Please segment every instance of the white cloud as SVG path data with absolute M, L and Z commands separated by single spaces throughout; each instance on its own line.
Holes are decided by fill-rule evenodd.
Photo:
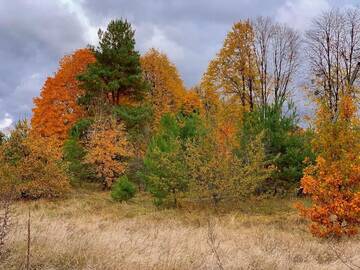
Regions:
M 7 113 L 6 113 L 4 118 L 0 119 L 0 130 L 3 130 L 10 127 L 12 125 L 13 121 L 12 117 Z
M 322 12 L 331 8 L 330 3 L 326 0 L 287 0 L 283 6 L 279 7 L 276 13 L 276 20 L 283 23 L 287 24 L 295 28 L 302 31 L 307 29 L 313 18 L 318 15 Z
M 82 6 L 82 5 L 84 1 L 82 0 L 78 1 L 68 0 L 59 0 L 61 4 L 65 6 L 65 8 L 67 8 L 70 13 L 74 14 L 84 29 L 83 38 L 88 42 L 91 44 L 97 44 L 98 40 L 97 31 L 98 33 L 98 27 L 93 26 L 90 22 L 89 18 L 86 15 Z

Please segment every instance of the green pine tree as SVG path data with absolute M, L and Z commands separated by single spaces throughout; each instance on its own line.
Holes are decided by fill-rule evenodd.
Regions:
M 81 74 L 78 78 L 80 82 L 81 87 L 85 90 L 85 94 L 79 98 L 79 103 L 88 109 L 89 113 L 110 112 L 113 106 L 119 104 L 120 99 L 125 96 L 130 99 L 137 100 L 142 99 L 147 88 L 147 85 L 142 76 L 140 64 L 140 55 L 135 49 L 135 45 L 134 30 L 132 30 L 131 24 L 125 20 L 114 20 L 109 23 L 106 31 L 99 30 L 98 34 L 99 38 L 99 45 L 96 47 L 91 47 L 96 57 L 96 62 L 89 65 L 85 73 Z
M 203 135 L 206 131 L 199 116 L 195 114 L 187 116 L 180 115 L 174 116 L 166 113 L 161 119 L 160 126 L 160 130 L 154 135 L 149 144 L 144 160 L 144 166 L 142 175 L 146 182 L 148 190 L 151 192 L 155 199 L 155 203 L 159 205 L 165 202 L 173 202 L 173 206 L 177 206 L 178 200 L 181 194 L 185 193 L 188 189 L 188 181 L 187 170 L 184 155 L 187 140 L 194 140 Z

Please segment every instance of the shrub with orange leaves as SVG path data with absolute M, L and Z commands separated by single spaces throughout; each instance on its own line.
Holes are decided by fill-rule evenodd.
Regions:
M 109 188 L 119 175 L 125 172 L 128 160 L 132 155 L 131 147 L 126 137 L 123 124 L 119 124 L 113 119 L 97 119 L 88 132 L 88 136 L 86 146 L 88 150 L 84 160 L 86 163 L 95 165 L 97 175 L 102 181 L 105 187 Z
M 359 120 L 356 115 L 356 107 L 351 97 L 345 95 L 341 101 L 339 114 L 337 119 L 332 118 L 330 111 L 323 105 L 319 110 L 316 124 L 317 128 L 317 137 L 314 143 L 314 148 L 319 154 L 314 165 L 308 166 L 304 171 L 304 176 L 301 181 L 304 193 L 310 195 L 312 200 L 312 206 L 308 208 L 298 204 L 301 214 L 311 220 L 310 230 L 313 234 L 320 237 L 339 237 L 343 235 L 353 235 L 357 233 L 360 222 L 360 129 Z
M 77 104 L 77 98 L 82 94 L 76 77 L 85 70 L 89 64 L 94 62 L 95 58 L 92 52 L 88 49 L 80 49 L 71 54 L 62 58 L 59 69 L 56 73 L 54 77 L 49 77 L 46 81 L 41 91 L 40 96 L 34 99 L 35 106 L 33 110 L 33 116 L 31 121 L 31 125 L 34 133 L 42 137 L 53 137 L 57 139 L 61 145 L 66 138 L 68 131 L 78 118 L 79 119 L 83 114 L 83 110 Z

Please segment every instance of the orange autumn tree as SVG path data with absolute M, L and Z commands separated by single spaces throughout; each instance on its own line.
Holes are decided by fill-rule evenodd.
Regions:
M 198 86 L 194 87 L 194 89 L 198 95 L 201 101 L 205 114 L 210 115 L 212 115 L 216 113 L 220 107 L 221 103 L 220 97 L 218 93 L 217 94 L 217 89 L 211 79 L 212 74 L 211 73 L 210 75 L 209 70 L 203 76 L 201 80 L 200 86 Z
M 302 205 L 299 206 L 302 215 L 311 220 L 310 230 L 315 236 L 324 237 L 350 235 L 357 233 L 360 222 L 360 129 L 359 120 L 356 114 L 357 110 L 351 97 L 345 95 L 341 100 L 339 113 L 336 120 L 331 116 L 331 112 L 324 104 L 319 108 L 316 124 L 317 130 L 317 137 L 314 141 L 314 148 L 319 154 L 314 165 L 308 166 L 304 171 L 304 175 L 301 181 L 304 193 L 310 195 L 312 202 L 312 206 L 307 208 Z
M 82 92 L 79 87 L 77 79 L 77 75 L 83 72 L 87 68 L 88 64 L 92 63 L 96 60 L 93 54 L 89 49 L 79 49 L 72 54 L 63 57 L 60 62 L 60 67 L 54 77 L 49 77 L 46 81 L 41 91 L 40 96 L 34 99 L 35 106 L 33 110 L 33 116 L 31 121 L 31 125 L 34 133 L 39 135 L 42 137 L 53 137 L 60 142 L 62 142 L 66 139 L 68 131 L 75 122 L 77 120 L 83 115 L 83 110 L 77 104 L 77 99 Z
M 140 60 L 143 73 L 145 78 L 150 84 L 150 89 L 148 97 L 149 102 L 153 105 L 154 111 L 154 128 L 158 127 L 162 116 L 166 113 L 176 113 L 182 104 L 183 97 L 187 94 L 182 80 L 175 66 L 168 58 L 165 54 L 160 52 L 155 49 L 151 49 L 142 56 Z
M 202 102 L 198 94 L 194 89 L 191 89 L 187 91 L 183 97 L 181 106 L 181 110 L 183 114 L 189 115 L 193 113 L 201 113 L 203 108 L 202 107 Z
M 226 100 L 220 100 L 219 96 L 213 87 L 212 83 L 205 78 L 209 74 L 205 74 L 202 80 L 200 87 L 196 87 L 195 90 L 200 97 L 201 103 L 201 107 L 205 114 L 212 124 L 212 128 L 216 130 L 215 135 L 216 133 L 217 140 L 220 145 L 224 145 L 230 143 L 234 147 L 238 144 L 238 140 L 237 136 L 238 130 L 241 126 L 244 113 L 247 109 L 242 106 L 239 106 L 238 97 L 233 97 Z
M 232 102 L 230 99 L 229 101 L 220 105 L 215 117 L 214 126 L 216 133 L 217 141 L 220 147 L 225 151 L 229 150 L 228 146 L 231 146 L 233 148 L 239 147 L 238 133 L 241 128 L 242 124 L 243 114 L 244 116 L 243 108 L 242 106 L 238 106 L 237 102 Z
M 131 147 L 126 137 L 126 134 L 124 130 L 124 125 L 121 123 L 117 123 L 115 119 L 104 119 L 98 118 L 90 128 L 86 144 L 87 152 L 85 156 L 84 161 L 89 164 L 95 165 L 97 175 L 101 180 L 106 188 L 111 187 L 116 178 L 125 172 L 128 160 L 132 155 Z
M 235 23 L 225 39 L 223 46 L 214 59 L 210 62 L 208 67 L 202 78 L 199 90 L 204 109 L 208 117 L 210 117 L 216 129 L 216 135 L 220 144 L 227 142 L 236 143 L 236 131 L 241 124 L 244 113 L 254 108 L 256 104 L 258 96 L 257 84 L 258 76 L 256 69 L 256 58 L 253 50 L 254 34 L 252 26 L 249 21 L 240 21 Z

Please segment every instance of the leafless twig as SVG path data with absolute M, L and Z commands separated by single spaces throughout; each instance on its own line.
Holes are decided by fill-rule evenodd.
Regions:
M 29 270 L 30 270 L 30 256 L 31 240 L 31 220 L 30 209 L 29 207 L 28 216 L 28 222 L 27 227 L 28 231 L 26 232 L 28 232 L 27 239 L 27 254 L 26 269 Z
M 11 206 L 13 199 L 12 193 L 11 192 L 8 194 L 4 194 L 0 195 L 2 196 L 0 203 L 1 205 L 0 212 L 0 255 L 1 255 L 3 248 L 5 244 L 5 241 L 10 229 L 11 221 Z
M 355 270 L 360 269 L 360 266 L 357 265 L 352 262 L 351 259 L 346 257 L 341 250 L 332 243 L 330 243 L 329 246 L 330 248 L 338 259 L 344 265 L 349 269 L 351 270 Z
M 210 221 L 210 217 L 208 220 L 207 240 L 207 242 L 211 250 L 211 251 L 215 258 L 219 269 L 221 270 L 225 270 L 224 269 L 220 256 L 219 251 L 220 242 L 216 239 L 217 237 L 214 231 L 214 224 Z

